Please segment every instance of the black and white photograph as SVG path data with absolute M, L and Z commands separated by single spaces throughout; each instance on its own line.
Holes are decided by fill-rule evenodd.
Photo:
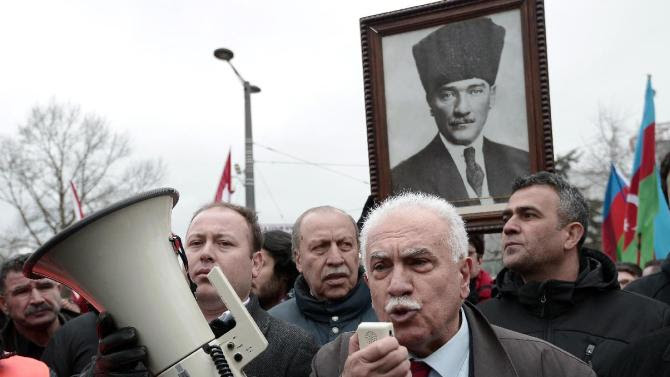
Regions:
M 410 9 L 394 15 L 385 15 L 373 27 L 374 17 L 362 20 L 362 25 L 368 27 L 368 54 L 370 69 L 368 77 L 373 83 L 367 97 L 371 114 L 368 129 L 376 143 L 370 147 L 372 169 L 377 168 L 380 197 L 406 191 L 419 191 L 440 196 L 452 203 L 464 215 L 499 211 L 507 201 L 515 179 L 547 166 L 537 156 L 551 147 L 550 142 L 539 145 L 537 135 L 550 132 L 549 109 L 537 111 L 538 101 L 534 96 L 534 88 L 540 81 L 534 74 L 538 59 L 533 58 L 528 37 L 524 32 L 529 24 L 538 22 L 522 7 L 467 11 L 466 7 L 455 7 L 447 2 L 429 9 Z
M 489 204 L 507 199 L 514 179 L 529 173 L 527 120 L 525 102 L 523 64 L 518 58 L 522 52 L 519 10 L 461 21 L 441 26 L 383 38 L 385 88 L 389 151 L 393 191 L 418 190 L 442 196 L 457 206 Z

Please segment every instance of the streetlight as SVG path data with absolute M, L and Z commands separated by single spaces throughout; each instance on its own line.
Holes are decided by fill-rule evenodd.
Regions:
M 254 171 L 253 147 L 252 128 L 251 113 L 250 94 L 257 93 L 261 91 L 259 87 L 252 85 L 242 77 L 231 62 L 234 55 L 231 50 L 224 48 L 219 48 L 214 51 L 214 56 L 218 59 L 226 61 L 231 67 L 238 78 L 243 85 L 244 91 L 245 115 L 245 189 L 246 207 L 255 211 Z

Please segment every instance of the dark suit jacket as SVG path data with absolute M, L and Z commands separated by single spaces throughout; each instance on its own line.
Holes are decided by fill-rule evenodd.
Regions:
M 404 190 L 419 191 L 440 196 L 446 199 L 456 206 L 479 205 L 479 200 L 469 199 L 465 184 L 461 178 L 453 158 L 447 150 L 438 134 L 428 145 L 416 154 L 402 162 L 391 170 L 393 191 L 397 193 Z M 529 153 L 503 144 L 495 143 L 484 137 L 482 151 L 484 157 L 489 194 L 493 197 L 495 202 L 504 202 L 510 194 L 514 180 L 518 177 L 527 175 L 530 171 Z
M 292 377 L 309 376 L 311 368 L 310 364 L 313 357 L 319 349 L 311 334 L 296 326 L 272 317 L 260 307 L 257 297 L 253 296 L 247 307 L 250 314 L 268 341 L 268 346 L 264 352 L 250 362 L 243 370 L 247 377 Z

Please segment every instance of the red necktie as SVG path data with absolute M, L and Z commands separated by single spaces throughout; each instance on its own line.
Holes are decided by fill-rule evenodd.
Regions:
M 421 361 L 410 360 L 410 368 L 412 376 L 413 377 L 428 377 L 429 373 L 430 373 L 431 369 L 427 364 Z

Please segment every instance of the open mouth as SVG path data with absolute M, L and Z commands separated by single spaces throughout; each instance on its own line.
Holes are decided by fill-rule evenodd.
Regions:
M 418 309 L 414 309 L 403 307 L 399 307 L 392 310 L 389 314 L 390 319 L 395 323 L 405 322 L 410 320 L 418 313 Z

